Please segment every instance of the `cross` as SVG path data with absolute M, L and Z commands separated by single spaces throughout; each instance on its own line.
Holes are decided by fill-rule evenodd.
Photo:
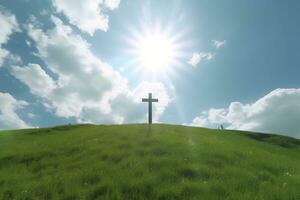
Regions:
M 152 93 L 148 93 L 148 98 L 142 98 L 142 102 L 148 102 L 148 123 L 151 124 L 152 124 L 152 102 L 158 102 L 158 99 L 152 99 Z

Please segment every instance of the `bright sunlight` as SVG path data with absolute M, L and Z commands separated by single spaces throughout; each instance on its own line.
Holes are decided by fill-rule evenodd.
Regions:
M 184 53 L 182 52 L 184 45 L 180 40 L 182 37 L 182 32 L 180 31 L 175 32 L 173 28 L 167 28 L 163 30 L 158 26 L 148 26 L 145 24 L 140 30 L 134 29 L 131 30 L 131 37 L 128 37 L 127 40 L 132 47 L 128 50 L 134 59 L 133 64 L 140 73 L 141 71 L 143 75 L 159 76 L 163 75 L 168 75 L 173 72 L 174 72 L 176 67 L 180 66 L 180 61 Z
M 153 35 L 149 35 L 143 38 L 139 41 L 138 48 L 138 57 L 139 61 L 144 68 L 148 71 L 162 71 L 169 67 L 172 63 L 172 62 L 175 58 L 175 50 L 176 50 L 174 45 L 170 39 L 164 35 L 160 33 L 156 33 Z

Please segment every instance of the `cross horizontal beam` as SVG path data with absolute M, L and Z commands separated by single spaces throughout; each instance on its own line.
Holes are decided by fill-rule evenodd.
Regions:
M 158 99 L 151 99 L 143 98 L 142 101 L 145 102 L 158 102 Z

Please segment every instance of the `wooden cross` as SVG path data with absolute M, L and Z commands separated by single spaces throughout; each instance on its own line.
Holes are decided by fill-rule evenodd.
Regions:
M 148 123 L 151 124 L 152 124 L 152 102 L 158 102 L 158 99 L 152 99 L 152 93 L 148 93 L 148 98 L 142 98 L 142 102 L 148 102 Z

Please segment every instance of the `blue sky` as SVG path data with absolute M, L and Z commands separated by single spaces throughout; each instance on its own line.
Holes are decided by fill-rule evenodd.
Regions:
M 235 129 L 279 133 L 300 138 L 300 93 L 299 86 L 300 62 L 298 58 L 300 27 L 300 3 L 296 1 L 241 1 L 235 0 L 223 1 L 193 0 L 155 1 L 135 0 L 75 1 L 61 0 L 35 1 L 26 0 L 22 1 L 0 1 L 0 129 L 50 126 L 68 123 L 138 123 L 147 121 L 147 106 L 139 101 L 150 92 L 161 101 L 154 105 L 154 120 L 158 122 L 210 127 L 215 128 L 221 124 L 230 129 Z M 158 67 L 145 67 L 145 53 L 149 65 Z M 153 40 L 155 34 L 160 38 L 159 42 Z M 148 47 L 150 43 L 151 52 Z

